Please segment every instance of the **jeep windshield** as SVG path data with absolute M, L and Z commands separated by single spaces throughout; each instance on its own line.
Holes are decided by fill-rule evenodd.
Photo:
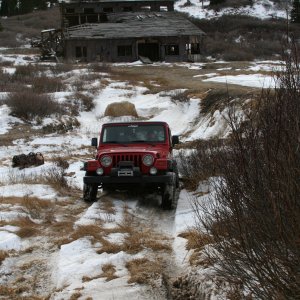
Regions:
M 103 128 L 101 140 L 102 143 L 115 143 L 119 144 L 136 143 L 164 143 L 166 139 L 165 126 L 158 124 L 127 124 L 125 125 L 118 125 L 106 126 Z

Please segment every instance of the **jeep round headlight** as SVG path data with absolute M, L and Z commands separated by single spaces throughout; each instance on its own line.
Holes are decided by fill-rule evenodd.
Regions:
M 149 166 L 151 166 L 153 164 L 154 160 L 153 156 L 148 154 L 149 155 L 145 155 L 142 160 L 144 165 Z
M 100 161 L 101 161 L 102 166 L 106 167 L 110 166 L 112 162 L 112 158 L 111 157 L 106 155 L 107 156 L 103 156 Z

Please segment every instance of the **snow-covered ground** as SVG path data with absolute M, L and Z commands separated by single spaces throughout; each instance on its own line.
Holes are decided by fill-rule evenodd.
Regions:
M 77 118 L 80 124 L 78 128 L 66 133 L 34 133 L 28 138 L 22 137 L 14 140 L 10 143 L 0 145 L 0 221 L 0 250 L 7 251 L 8 255 L 0 266 L 0 285 L 15 286 L 18 279 L 15 271 L 23 269 L 23 280 L 27 282 L 26 267 L 37 276 L 42 272 L 41 281 L 35 287 L 22 295 L 33 296 L 32 291 L 43 296 L 50 295 L 50 299 L 68 299 L 77 294 L 79 300 L 91 297 L 95 299 L 166 299 L 166 292 L 161 282 L 154 280 L 155 288 L 129 281 L 130 273 L 126 264 L 134 259 L 166 260 L 169 264 L 165 271 L 169 277 L 187 274 L 190 269 L 188 261 L 192 251 L 186 251 L 186 239 L 177 236 L 195 225 L 191 199 L 203 202 L 208 201 L 207 195 L 197 197 L 185 190 L 181 190 L 176 211 L 163 212 L 158 208 L 156 203 L 145 205 L 145 200 L 135 196 L 127 196 L 123 194 L 101 195 L 101 200 L 89 206 L 80 199 L 83 173 L 80 169 L 81 161 L 93 156 L 93 150 L 88 148 L 90 138 L 98 135 L 101 124 L 111 121 L 130 120 L 135 118 L 128 116 L 113 118 L 104 116 L 106 106 L 114 102 L 128 101 L 134 104 L 140 118 L 146 120 L 159 120 L 168 122 L 174 134 L 182 135 L 182 142 L 217 137 L 225 137 L 230 133 L 224 117 L 228 110 L 216 110 L 212 113 L 202 114 L 200 107 L 201 99 L 194 96 L 186 102 L 172 101 L 172 91 L 152 93 L 142 84 L 133 84 L 123 80 L 113 80 L 109 74 L 103 74 L 88 85 L 95 88 L 91 94 L 96 107 L 88 112 L 81 111 Z M 236 70 L 232 67 L 220 68 L 214 72 L 202 69 L 205 64 L 156 64 L 151 67 L 164 66 L 170 69 L 175 66 L 201 72 L 199 75 L 191 74 L 191 78 L 195 78 L 201 82 L 216 82 L 262 88 L 267 88 L 273 84 L 271 75 L 274 69 L 281 62 L 254 62 L 243 70 Z M 171 246 L 171 252 L 165 253 L 145 247 L 135 253 L 123 251 L 101 252 L 101 247 L 107 243 L 121 246 L 130 234 L 121 225 L 128 214 L 142 224 L 145 231 L 150 230 L 167 238 Z M 72 197 L 41 179 L 56 166 L 54 156 L 67 157 L 69 165 L 63 172 L 73 191 Z M 46 162 L 43 166 L 27 168 L 22 170 L 11 168 L 11 159 L 13 155 L 32 152 L 43 152 Z M 72 86 L 76 84 L 78 78 L 89 71 L 84 68 L 78 69 L 75 64 L 72 72 L 57 75 L 69 85 L 66 91 L 53 94 L 60 103 L 64 103 L 73 93 Z M 0 140 L 8 137 L 15 126 L 24 124 L 20 119 L 10 116 L 10 109 L 0 102 Z M 6 73 L 13 74 L 16 65 L 29 63 L 20 56 L 0 55 L 0 61 L 13 61 L 13 66 L 0 68 Z M 75 236 L 76 231 L 81 227 L 98 226 L 106 234 L 98 240 L 88 234 Z M 209 280 L 209 285 L 202 284 L 203 292 L 214 290 L 215 299 L 224 299 L 224 293 Z M 29 237 L 19 234 L 22 226 L 26 228 L 35 226 L 42 232 Z M 103 268 L 108 265 L 114 266 L 114 279 L 108 281 Z M 33 124 L 32 129 L 39 130 L 44 125 L 58 121 L 53 118 L 43 119 L 42 124 Z M 211 270 L 199 270 L 199 278 L 205 281 Z M 140 63 L 134 64 L 122 64 L 122 68 L 143 67 Z M 70 232 L 59 231 L 59 226 L 68 227 Z M 5 97 L 6 90 L 1 90 L 1 95 Z M 105 202 L 109 204 L 110 210 L 104 207 Z M 33 57 L 31 62 L 35 62 L 37 58 Z M 49 71 L 48 76 L 55 76 Z M 225 75 L 226 70 L 232 75 Z
M 272 18 L 287 18 L 287 8 L 289 12 L 290 7 L 289 4 L 284 4 L 279 7 L 277 2 L 277 5 L 273 1 L 267 0 L 254 0 L 252 5 L 248 5 L 237 8 L 231 7 L 226 8 L 219 10 L 210 9 L 209 5 L 210 1 L 190 0 L 190 5 L 187 5 L 187 0 L 180 0 L 175 2 L 175 10 L 186 13 L 193 17 L 201 19 L 208 19 L 220 17 L 223 15 L 247 15 L 263 19 Z

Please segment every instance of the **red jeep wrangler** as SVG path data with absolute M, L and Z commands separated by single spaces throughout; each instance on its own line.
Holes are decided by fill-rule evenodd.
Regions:
M 143 189 L 147 188 L 159 190 L 162 197 L 162 207 L 166 209 L 172 209 L 175 204 L 176 189 L 179 184 L 177 165 L 175 160 L 172 156 L 172 147 L 179 142 L 178 136 L 171 136 L 171 132 L 167 123 L 163 122 L 127 122 L 125 123 L 108 123 L 103 125 L 100 135 L 100 140 L 99 145 L 96 137 L 92 139 L 92 146 L 97 147 L 97 152 L 95 160 L 90 160 L 84 163 L 83 169 L 86 173 L 83 179 L 84 184 L 83 197 L 85 201 L 96 201 L 98 187 L 104 190 L 139 188 Z

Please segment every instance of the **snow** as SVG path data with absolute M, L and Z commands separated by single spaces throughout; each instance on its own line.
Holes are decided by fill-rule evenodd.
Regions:
M 249 74 L 245 75 L 241 74 L 242 75 L 236 75 L 218 76 L 203 80 L 203 81 L 208 82 L 217 82 L 229 84 L 234 84 L 251 87 L 262 88 L 273 88 L 277 85 L 273 76 L 267 76 L 260 74 Z
M 252 6 L 249 5 L 237 8 L 231 7 L 225 8 L 218 10 L 211 9 L 209 6 L 209 1 L 204 1 L 202 8 L 202 1 L 196 0 L 190 0 L 191 4 L 192 5 L 184 7 L 184 4 L 188 1 L 184 0 L 180 0 L 175 3 L 175 10 L 186 13 L 193 17 L 201 19 L 210 19 L 220 17 L 224 15 L 247 15 L 255 17 L 262 19 L 275 18 L 286 18 L 286 10 L 285 5 L 281 8 L 277 7 L 274 3 L 269 0 L 258 0 L 254 1 L 254 5 Z
M 22 246 L 21 240 L 16 234 L 4 231 L 0 231 L 0 250 L 21 250 Z
M 12 127 L 13 123 L 22 123 L 22 121 L 20 119 L 13 117 L 9 115 L 10 111 L 10 109 L 6 106 L 8 105 L 1 105 L 1 102 L 0 104 L 0 135 L 3 134 L 7 133 L 10 128 Z
M 40 199 L 51 200 L 55 199 L 57 196 L 57 192 L 50 187 L 46 185 L 38 184 L 14 184 L 12 185 L 0 186 L 0 197 L 36 197 Z
M 62 134 L 57 133 L 32 136 L 27 141 L 23 138 L 13 141 L 12 145 L 6 146 L 0 145 L 0 198 L 13 197 L 37 197 L 46 201 L 55 201 L 60 198 L 59 193 L 50 186 L 44 183 L 29 184 L 30 180 L 41 177 L 55 165 L 51 160 L 51 156 L 64 156 L 68 158 L 69 166 L 65 171 L 66 178 L 73 187 L 82 189 L 84 172 L 79 170 L 82 164 L 81 157 L 94 157 L 94 150 L 86 148 L 90 143 L 90 138 L 97 135 L 102 124 L 109 121 L 122 121 L 135 119 L 130 116 L 115 118 L 103 116 L 107 105 L 115 102 L 128 101 L 134 104 L 141 120 L 166 121 L 170 125 L 173 134 L 182 135 L 181 140 L 188 141 L 218 137 L 226 137 L 230 132 L 226 120 L 227 108 L 204 115 L 200 109 L 201 99 L 194 97 L 185 102 L 172 102 L 172 95 L 185 90 L 176 90 L 151 94 L 145 86 L 135 86 L 126 81 L 115 81 L 106 74 L 105 85 L 102 85 L 101 77 L 90 85 L 100 89 L 92 94 L 96 106 L 91 112 L 80 112 L 78 119 L 81 125 L 70 133 Z M 97 253 L 102 243 L 87 236 L 62 245 L 49 259 L 49 264 L 52 269 L 51 283 L 55 285 L 56 292 L 51 295 L 51 300 L 69 299 L 76 290 L 80 290 L 82 300 L 92 296 L 96 299 L 155 299 L 145 292 L 145 287 L 137 284 L 128 284 L 129 275 L 125 263 L 135 258 L 150 257 L 146 249 L 133 256 L 122 251 L 114 254 L 104 253 Z M 193 251 L 186 251 L 187 240 L 177 235 L 192 228 L 196 225 L 193 208 L 193 201 L 203 204 L 209 203 L 210 197 L 201 193 L 209 193 L 209 183 L 202 183 L 197 190 L 201 196 L 194 195 L 186 190 L 181 190 L 176 211 L 162 213 L 155 203 L 155 208 L 141 205 L 138 198 L 130 197 L 124 201 L 124 197 L 117 193 L 110 199 L 115 210 L 112 214 L 104 210 L 101 200 L 86 206 L 79 215 L 74 216 L 73 230 L 80 226 L 101 224 L 104 229 L 116 229 L 124 220 L 125 207 L 128 212 L 151 224 L 155 230 L 167 235 L 171 241 L 173 250 L 170 255 L 179 270 L 190 271 L 189 258 Z M 204 82 L 218 82 L 260 88 L 274 87 L 273 72 L 282 69 L 282 61 L 256 61 L 239 70 L 237 75 L 222 75 L 228 70 L 232 74 L 238 70 L 228 65 L 228 61 L 209 62 L 224 65 L 224 67 L 207 71 L 204 67 L 206 63 L 156 63 L 148 67 L 163 67 L 170 68 L 170 75 L 174 65 L 190 69 L 202 74 L 190 75 Z M 10 168 L 12 155 L 41 151 L 47 160 L 43 166 L 33 167 L 22 170 Z M 0 250 L 22 250 L 24 245 L 16 234 L 19 228 L 11 225 L 0 226 Z M 73 96 L 72 84 L 90 70 L 78 69 L 57 75 L 70 84 L 68 90 L 52 94 L 58 102 L 64 103 L 68 97 Z M 29 216 L 19 204 L 0 203 L 0 221 L 8 222 Z M 0 138 L 9 132 L 15 122 L 21 123 L 20 120 L 9 115 L 10 111 L 8 107 L 0 102 Z M 29 63 L 22 55 L 15 57 L 8 55 L 1 55 L 2 61 L 13 61 L 15 66 L 2 68 L 5 73 L 13 74 L 16 65 Z M 216 288 L 209 278 L 211 270 L 201 269 L 198 275 L 203 281 L 201 285 L 204 291 L 214 291 Z M 102 266 L 110 263 L 115 266 L 117 278 L 108 282 L 102 276 Z M 122 244 L 127 235 L 123 233 L 117 232 L 106 235 L 105 239 L 111 243 Z M 132 63 L 115 65 L 127 67 L 143 67 L 140 61 Z M 55 118 L 45 118 L 41 125 L 56 123 Z M 77 206 L 83 205 L 79 195 L 74 200 Z M 103 200 L 109 196 L 99 190 L 98 195 Z M 200 3 L 192 0 L 195 14 Z M 61 215 L 56 218 L 64 220 L 69 216 Z M 40 130 L 43 126 L 35 124 L 34 129 Z M 210 299 L 221 299 L 219 294 Z M 91 277 L 85 282 L 82 277 Z M 1 92 L 0 99 L 7 93 Z M 36 61 L 34 55 L 31 61 Z M 179 1 L 176 6 L 183 2 Z

